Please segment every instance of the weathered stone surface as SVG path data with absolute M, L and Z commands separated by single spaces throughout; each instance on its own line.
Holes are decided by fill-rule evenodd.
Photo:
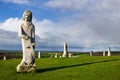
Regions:
M 28 72 L 36 70 L 35 69 L 35 65 L 23 65 L 19 64 L 17 67 L 17 72 Z
M 111 56 L 111 48 L 109 46 L 108 51 L 108 56 Z
M 68 57 L 72 57 L 72 53 L 70 53 L 69 52 Z
M 68 57 L 68 49 L 67 44 L 68 43 L 64 42 L 64 51 L 62 57 Z
M 91 51 L 90 52 L 90 56 L 93 56 L 93 53 L 95 52 Z
M 106 56 L 106 52 L 104 50 L 103 52 L 103 56 Z
M 38 54 L 38 58 L 41 58 L 41 52 L 39 50 Z
M 58 53 L 56 53 L 55 56 L 55 58 L 58 58 Z
M 3 60 L 6 60 L 6 56 L 4 56 Z
M 35 28 L 33 24 L 32 23 L 32 12 L 27 10 L 27 11 L 24 12 L 23 17 L 23 21 L 19 29 L 19 37 L 21 38 L 22 42 L 23 57 L 21 62 L 17 67 L 17 72 L 23 72 L 30 71 L 34 68 L 35 70 L 35 50 L 34 52 L 35 46 Z

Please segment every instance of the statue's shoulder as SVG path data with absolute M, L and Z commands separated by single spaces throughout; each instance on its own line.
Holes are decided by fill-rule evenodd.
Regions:
M 21 27 L 24 27 L 26 25 L 23 23 L 22 22 Z
M 34 24 L 33 23 L 29 23 L 28 26 L 30 26 L 34 28 Z M 21 28 L 24 28 L 25 26 L 25 24 L 23 22 L 21 25 Z
M 35 26 L 33 25 L 35 24 L 31 23 L 32 26 Z
M 29 25 L 32 26 L 34 29 L 34 24 L 32 23 Z

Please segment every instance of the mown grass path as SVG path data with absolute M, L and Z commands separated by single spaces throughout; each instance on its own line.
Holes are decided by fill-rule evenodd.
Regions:
M 6 60 L 7 61 L 0 60 L 0 80 L 120 80 L 120 56 L 113 56 L 109 57 L 95 56 L 92 57 L 88 56 L 81 56 L 83 57 L 69 58 L 48 58 L 36 59 L 36 70 L 35 72 L 23 73 L 18 73 L 16 72 L 16 68 L 17 64 L 21 61 L 20 59 Z

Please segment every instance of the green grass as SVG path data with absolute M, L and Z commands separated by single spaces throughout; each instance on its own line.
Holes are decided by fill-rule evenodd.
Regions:
M 83 57 L 69 58 L 48 58 L 36 59 L 36 72 L 22 73 L 18 73 L 16 72 L 16 68 L 17 64 L 21 61 L 20 59 L 6 60 L 7 61 L 0 60 L 0 80 L 120 80 L 120 56 L 113 56 L 109 57 L 95 56 L 92 57 L 88 56 L 81 56 Z

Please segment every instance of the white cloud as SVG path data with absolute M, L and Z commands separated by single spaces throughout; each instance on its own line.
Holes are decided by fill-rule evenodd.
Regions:
M 86 11 L 103 11 L 101 12 L 108 11 L 119 11 L 120 7 L 120 1 L 118 0 L 51 0 L 47 1 L 45 4 L 44 2 L 44 6 L 55 9 L 59 9 L 64 11 L 71 10 L 71 11 L 73 10 L 77 10 L 81 11 L 79 10 Z
M 120 14 L 116 12 L 113 13 L 108 13 L 102 14 L 92 13 L 80 15 L 81 14 L 75 14 L 72 16 L 63 20 L 62 18 L 62 20 L 58 22 L 54 22 L 50 20 L 46 19 L 40 21 L 34 18 L 33 21 L 34 24 L 36 29 L 36 36 L 37 34 L 40 38 L 40 40 L 38 40 L 38 44 L 36 45 L 54 46 L 62 46 L 64 41 L 68 43 L 68 45 L 75 46 L 89 47 L 90 46 L 103 46 L 116 45 L 120 44 L 120 38 L 118 37 L 120 33 L 120 22 L 119 24 L 120 18 Z M 18 32 L 18 29 L 21 23 L 21 19 L 17 18 L 10 18 L 6 20 L 5 21 L 0 23 L 0 29 L 5 29 L 3 30 Z
M 48 7 L 55 8 L 63 10 L 78 10 L 82 8 L 89 0 L 51 0 L 47 2 L 44 4 L 44 5 Z
M 76 10 L 75 12 L 74 12 L 70 14 L 66 12 L 68 15 L 66 19 L 66 16 L 65 16 L 61 18 L 59 16 L 59 20 L 55 22 L 52 21 L 47 19 L 44 19 L 40 21 L 34 18 L 33 21 L 34 24 L 36 28 L 36 36 L 37 34 L 40 38 L 41 39 L 37 41 L 41 43 L 37 45 L 56 46 L 62 46 L 64 41 L 71 45 L 72 46 L 81 46 L 85 47 L 94 46 L 107 46 L 111 45 L 113 46 L 118 45 L 120 44 L 120 40 L 119 36 L 120 32 L 120 10 L 120 1 L 118 0 L 49 0 L 45 2 L 42 3 L 44 3 L 43 6 L 49 7 L 55 9 L 66 10 Z M 0 21 L 0 29 L 1 29 L 14 32 L 18 32 L 18 29 L 21 23 L 21 19 L 17 18 L 10 18 L 1 23 Z M 80 12 L 78 11 L 77 10 L 81 10 Z M 61 14 L 64 15 L 64 14 L 65 13 Z M 49 18 L 51 18 L 50 16 Z M 1 33 L 0 35 L 2 35 Z
M 40 36 L 41 38 L 45 38 L 46 36 L 45 37 L 44 32 L 49 32 L 53 30 L 54 23 L 52 21 L 45 19 L 42 21 L 38 21 L 34 19 L 33 22 L 35 24 L 36 30 L 36 34 Z
M 72 21 L 68 20 L 70 21 L 67 20 L 67 22 L 65 21 L 66 22 L 61 22 L 55 23 L 49 20 L 42 20 L 44 21 L 35 23 L 37 30 L 36 32 L 40 35 L 38 36 L 45 41 L 46 45 L 63 45 L 63 42 L 66 42 L 73 46 L 82 46 L 86 47 L 90 45 L 97 44 L 98 44 L 97 42 L 101 42 L 105 40 L 100 41 L 102 40 L 99 40 L 99 38 L 95 33 L 95 31 L 91 29 L 88 25 L 89 24 L 84 24 L 84 22 L 76 21 Z M 94 42 L 95 40 L 96 42 Z
M 29 2 L 29 0 L 1 0 L 4 2 L 9 3 L 22 4 L 28 4 Z
M 14 18 L 10 17 L 12 18 L 9 18 L 3 22 L 0 23 L 0 29 L 3 29 L 9 31 L 13 31 L 18 32 L 19 27 L 21 23 L 21 19 L 16 18 L 18 17 Z
M 94 11 L 104 11 L 102 12 L 107 11 L 114 11 L 119 10 L 120 6 L 119 3 L 120 5 L 120 1 L 118 0 L 99 0 L 101 1 L 96 0 L 92 0 L 91 4 L 89 4 L 89 5 L 86 9 L 88 8 L 89 10 Z
M 33 20 L 33 23 L 34 23 L 36 30 L 36 35 L 38 35 L 40 37 L 41 40 L 39 40 L 41 42 L 43 41 L 44 43 L 47 43 L 46 45 L 50 44 L 49 45 L 53 45 L 56 44 L 56 45 L 63 45 L 63 42 L 68 42 L 68 43 L 71 43 L 71 45 L 76 45 L 76 46 L 81 44 L 88 44 L 88 42 L 89 42 L 90 45 L 90 41 L 87 42 L 83 40 L 87 38 L 85 36 L 87 36 L 88 39 L 89 40 L 90 37 L 88 37 L 86 31 L 90 34 L 92 35 L 94 35 L 94 32 L 91 29 L 88 28 L 88 26 L 82 23 L 79 23 L 79 21 L 77 22 L 75 21 L 74 22 L 71 22 L 69 21 L 69 22 L 58 22 L 58 23 L 55 23 L 51 21 L 50 20 L 44 19 L 43 21 L 39 21 L 35 19 Z M 0 27 L 0 29 L 7 30 L 7 31 L 18 32 L 19 29 L 19 27 L 21 23 L 21 19 L 18 19 L 18 18 L 10 18 L 4 21 L 4 22 L 2 22 L 0 24 L 1 27 Z M 75 27 L 73 28 L 73 27 Z M 69 22 L 70 22 L 70 23 Z M 2 35 L 2 34 L 1 34 Z M 44 40 L 44 41 L 43 40 Z M 46 42 L 45 41 L 46 41 Z

